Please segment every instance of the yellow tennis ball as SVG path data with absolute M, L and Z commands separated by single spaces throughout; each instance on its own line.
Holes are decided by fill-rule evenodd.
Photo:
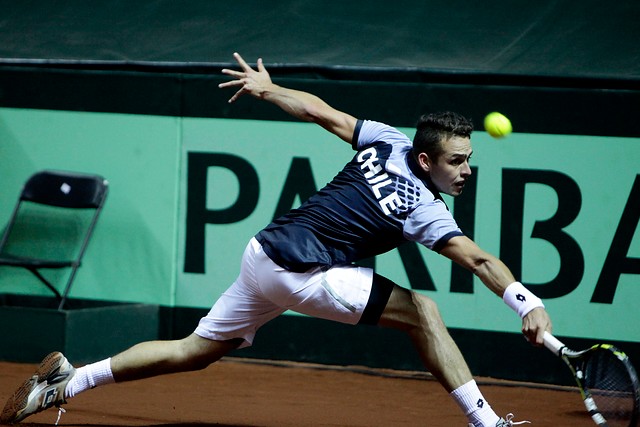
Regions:
M 495 138 L 502 138 L 508 136 L 512 131 L 512 125 L 510 121 L 507 117 L 502 114 L 498 112 L 492 112 L 487 115 L 484 120 L 484 125 L 486 132 L 490 135 Z

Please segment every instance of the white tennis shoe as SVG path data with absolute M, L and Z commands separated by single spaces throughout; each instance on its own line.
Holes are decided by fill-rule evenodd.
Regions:
M 510 413 L 508 414 L 507 414 L 505 418 L 501 418 L 497 423 L 495 427 L 509 427 L 517 425 L 525 424 L 529 424 L 532 422 L 528 421 L 521 421 L 517 422 L 513 421 L 514 414 Z M 473 424 L 469 423 L 467 427 L 474 427 Z
M 13 424 L 21 421 L 31 415 L 55 406 L 64 412 L 60 406 L 66 402 L 64 395 L 66 386 L 75 373 L 75 369 L 60 352 L 53 352 L 43 359 L 33 376 L 25 381 L 23 385 L 18 388 L 8 400 L 0 416 L 0 424 Z

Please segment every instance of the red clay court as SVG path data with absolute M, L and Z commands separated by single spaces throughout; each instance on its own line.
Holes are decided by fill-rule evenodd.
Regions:
M 106 386 L 82 394 L 69 401 L 60 421 L 60 426 L 125 426 L 246 427 L 357 426 L 361 427 L 422 426 L 436 427 L 467 426 L 466 421 L 452 400 L 437 382 L 424 373 L 373 369 L 361 367 L 343 367 L 234 358 L 226 358 L 203 371 L 165 376 L 147 380 Z M 594 424 L 586 413 L 578 391 L 574 389 L 476 378 L 484 394 L 499 414 L 515 413 L 515 420 L 530 420 L 533 426 L 590 426 Z M 17 386 L 34 371 L 36 364 L 0 363 L 0 400 L 2 405 Z M 20 426 L 54 425 L 58 411 L 54 408 L 28 418 Z

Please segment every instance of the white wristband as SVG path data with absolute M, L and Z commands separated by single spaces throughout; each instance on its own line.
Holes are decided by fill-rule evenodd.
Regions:
M 543 308 L 545 307 L 541 299 L 536 296 L 522 285 L 520 282 L 514 282 L 508 286 L 503 295 L 503 301 L 511 308 L 522 318 L 523 318 L 532 310 L 539 307 Z

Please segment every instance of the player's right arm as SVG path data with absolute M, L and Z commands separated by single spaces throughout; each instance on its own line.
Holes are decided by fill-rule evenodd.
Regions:
M 263 99 L 278 106 L 286 112 L 299 119 L 304 121 L 316 123 L 345 141 L 351 144 L 357 120 L 353 116 L 335 109 L 318 97 L 309 93 L 283 87 L 273 83 L 270 76 L 265 67 L 261 58 L 257 62 L 257 70 L 252 69 L 237 52 L 233 55 L 241 67 L 241 71 L 226 69 L 221 70 L 224 74 L 234 77 L 234 80 L 220 84 L 219 88 L 232 87 L 239 87 L 236 93 L 229 99 L 230 104 L 246 93 L 259 99 Z
M 457 236 L 450 239 L 441 250 L 441 254 L 471 271 L 482 281 L 484 285 L 502 299 L 507 288 L 516 281 L 514 276 L 505 264 L 498 258 L 484 251 L 474 242 L 466 236 Z M 529 311 L 522 319 L 522 331 L 531 343 L 542 345 L 545 331 L 551 331 L 552 325 L 550 317 L 544 308 L 540 307 Z

